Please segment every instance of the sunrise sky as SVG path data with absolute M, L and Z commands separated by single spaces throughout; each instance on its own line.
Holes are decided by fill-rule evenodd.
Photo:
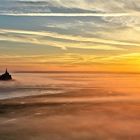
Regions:
M 0 0 L 0 71 L 6 68 L 6 67 L 12 71 L 45 71 L 49 70 L 57 71 L 87 71 L 132 72 L 140 72 L 140 0 Z

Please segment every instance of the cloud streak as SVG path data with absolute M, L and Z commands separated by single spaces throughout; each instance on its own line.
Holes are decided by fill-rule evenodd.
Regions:
M 38 17 L 38 16 L 43 17 L 114 17 L 127 16 L 131 16 L 136 15 L 134 16 L 139 16 L 138 12 L 137 14 L 123 13 L 0 13 L 0 15 L 11 16 L 28 16 L 35 17 L 33 16 Z
M 140 62 L 140 53 L 130 53 L 121 55 L 109 56 L 105 56 L 103 57 L 95 55 L 90 55 L 74 53 L 65 53 L 60 56 L 60 55 L 24 55 L 10 55 L 12 56 L 1 55 L 0 58 L 1 64 L 3 64 L 6 62 L 8 62 L 8 64 L 17 64 L 21 63 L 21 65 L 24 64 L 45 64 L 58 65 L 63 64 L 61 65 L 66 65 L 66 64 L 71 66 L 74 65 L 92 65 L 96 64 L 111 65 L 138 65 Z
M 75 48 L 87 49 L 106 50 L 125 50 L 121 47 L 124 46 L 133 46 L 137 47 L 140 46 L 140 44 L 138 43 L 124 42 L 112 40 L 107 40 L 99 38 L 76 36 L 60 34 L 52 32 L 33 31 L 21 30 L 12 30 L 0 29 L 0 40 L 4 40 L 16 42 L 22 42 L 22 43 L 26 42 L 34 44 L 47 45 L 62 48 L 60 49 Z
M 91 38 L 87 37 L 77 36 L 69 35 L 65 35 L 52 32 L 35 31 L 23 30 L 12 30 L 0 29 L 0 33 L 5 34 L 14 33 L 12 34 L 26 35 L 30 35 L 35 36 L 33 35 L 40 37 L 40 36 L 43 37 L 50 37 L 58 39 L 63 39 L 64 41 L 64 39 L 68 41 L 68 40 L 71 41 L 85 42 L 88 43 L 86 42 L 93 43 L 101 43 L 109 45 L 109 44 L 112 45 L 119 45 L 124 46 L 122 45 L 135 46 L 140 46 L 140 44 L 138 43 L 118 41 L 112 40 L 106 39 L 108 40 L 103 39 L 90 37 Z
M 120 0 L 107 0 L 109 1 L 103 0 L 19 0 L 10 0 L 12 1 L 6 0 L 1 0 L 0 3 L 1 3 L 0 10 L 0 15 L 17 16 L 42 16 L 55 17 L 53 16 L 76 17 L 80 16 L 84 17 L 86 16 L 93 17 L 109 17 L 128 16 L 139 16 L 140 5 L 139 4 L 140 1 L 138 0 L 126 0 L 128 1 Z

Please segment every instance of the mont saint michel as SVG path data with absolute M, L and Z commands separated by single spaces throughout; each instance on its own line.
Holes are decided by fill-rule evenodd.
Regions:
M 5 73 L 0 76 L 0 80 L 5 81 L 12 80 L 12 77 L 7 70 L 7 68 L 5 72 Z

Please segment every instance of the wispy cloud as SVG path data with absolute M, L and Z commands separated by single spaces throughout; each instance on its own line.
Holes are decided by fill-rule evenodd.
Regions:
M 68 16 L 75 17 L 79 16 L 100 17 L 100 16 L 107 17 L 111 17 L 116 16 L 114 17 L 121 16 L 136 16 L 140 15 L 139 12 L 140 8 L 139 3 L 140 1 L 138 0 L 126 0 L 128 1 L 120 0 L 107 0 L 109 1 L 103 0 L 10 0 L 12 1 L 7 0 L 3 1 L 4 0 L 1 1 L 0 11 L 0 15 L 20 16 L 59 16 L 70 17 Z
M 124 42 L 112 40 L 108 40 L 97 38 L 89 37 L 91 38 L 87 37 L 78 36 L 68 35 L 60 34 L 53 32 L 49 32 L 37 31 L 21 30 L 12 30 L 0 29 L 0 33 L 6 34 L 10 33 L 22 35 L 33 35 L 45 37 L 50 37 L 58 39 L 63 39 L 64 41 L 64 39 L 68 41 L 68 40 L 71 41 L 85 42 L 94 43 L 101 43 L 109 45 L 109 44 L 112 45 L 126 45 L 135 46 L 139 46 L 140 44 L 128 42 Z
M 44 65 L 45 64 L 58 65 L 62 64 L 63 65 L 70 65 L 68 66 L 77 65 L 98 65 L 96 64 L 102 65 L 100 64 L 107 65 L 139 65 L 140 61 L 140 53 L 130 53 L 121 55 L 109 56 L 104 56 L 90 55 L 74 53 L 65 53 L 60 56 L 61 55 L 48 55 L 50 54 L 44 55 L 13 55 L 9 56 L 5 55 L 1 55 L 0 58 L 1 64 L 3 64 L 7 62 L 9 64 L 16 64 L 20 65 L 27 64 L 40 64 Z
M 103 0 L 22 0 L 20 1 L 15 1 L 21 5 L 28 6 L 32 5 L 36 6 L 40 6 L 42 5 L 55 8 L 60 8 L 60 6 L 63 10 L 63 8 L 74 9 L 74 8 L 88 10 L 92 11 L 107 12 L 116 12 L 121 11 L 126 12 L 139 11 L 140 6 L 139 3 L 140 1 L 138 0 L 126 0 L 128 1 L 120 0 L 107 0 L 109 1 Z
M 129 65 L 127 64 L 132 65 L 139 65 L 140 63 L 140 53 L 138 52 L 139 53 L 135 53 L 131 52 L 133 53 L 124 54 L 122 55 L 110 56 L 102 59 L 102 62 L 105 62 L 107 64 L 120 64 Z
M 35 44 L 46 45 L 57 47 L 64 49 L 69 48 L 77 48 L 88 49 L 105 50 L 124 50 L 121 46 L 127 46 L 125 45 L 135 46 L 139 46 L 139 44 L 135 43 L 126 42 L 122 42 L 113 40 L 108 40 L 96 38 L 91 38 L 79 36 L 66 35 L 50 32 L 43 32 L 20 30 L 11 30 L 1 29 L 0 32 L 0 40 L 4 40 L 18 42 L 22 42 L 22 43 L 26 42 Z M 60 39 L 62 40 L 57 40 L 55 39 Z M 119 46 L 121 47 L 117 47 L 117 46 Z M 49 38 L 51 37 L 52 39 Z M 116 45 L 116 48 L 115 46 Z
M 34 17 L 32 16 L 39 17 L 37 16 L 44 17 L 114 17 L 127 16 L 131 16 L 135 15 L 137 16 L 140 14 L 136 14 L 122 13 L 0 13 L 0 15 L 15 16 L 29 16 Z

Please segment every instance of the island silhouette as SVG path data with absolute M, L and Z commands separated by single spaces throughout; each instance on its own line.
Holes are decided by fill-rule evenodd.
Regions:
M 12 80 L 12 77 L 7 70 L 7 68 L 5 72 L 5 73 L 0 76 L 0 80 L 5 81 Z

